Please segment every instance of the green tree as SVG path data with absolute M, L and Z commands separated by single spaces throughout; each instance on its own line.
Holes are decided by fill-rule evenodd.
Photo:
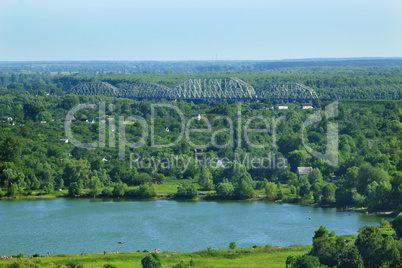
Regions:
M 233 240 L 231 243 L 230 241 L 229 248 L 232 250 L 236 249 L 237 246 L 235 242 Z
M 128 189 L 128 188 L 127 184 L 120 182 L 121 183 L 117 183 L 114 185 L 113 192 L 113 196 L 116 197 L 123 197 Z
M 289 186 L 291 194 L 296 194 L 297 192 L 297 190 L 295 186 L 294 185 L 290 185 L 290 188 Z
M 95 196 L 100 194 L 100 193 L 102 186 L 102 185 L 99 178 L 95 176 L 92 176 L 90 181 L 89 184 L 90 194 Z
M 20 141 L 16 136 L 12 135 L 7 135 L 0 143 L 0 163 L 8 162 L 12 162 L 16 165 L 18 166 L 20 162 L 22 147 L 22 145 Z
M 340 257 L 340 262 L 339 267 L 346 268 L 364 268 L 363 261 L 358 249 L 355 245 L 350 245 L 345 247 Z
M 66 184 L 66 185 L 70 185 L 70 183 L 75 182 L 79 183 L 80 180 L 83 184 L 89 181 L 90 170 L 90 166 L 87 160 L 81 159 L 79 160 L 71 159 L 68 161 L 66 161 L 66 164 L 64 168 L 63 175 L 63 179 Z
M 244 180 L 242 180 L 238 186 L 239 187 L 236 187 L 234 192 L 236 197 L 240 199 L 245 199 L 252 198 L 254 195 L 254 190 L 252 186 Z
M 306 154 L 304 151 L 296 150 L 291 152 L 290 151 L 288 158 L 287 158 L 293 172 L 296 172 L 297 168 L 298 167 L 303 166 L 306 160 Z
M 13 196 L 13 197 L 17 196 L 17 195 L 19 191 L 19 187 L 17 183 L 11 183 L 11 185 L 8 190 L 7 195 L 9 196 Z
M 200 175 L 199 176 L 199 183 L 200 185 L 204 185 L 207 180 L 212 180 L 212 175 L 207 167 L 203 166 L 202 166 Z
M 268 182 L 265 187 L 265 193 L 266 195 L 269 200 L 274 200 L 277 196 L 277 185 L 273 182 Z
M 323 179 L 321 171 L 317 168 L 316 167 L 313 171 L 308 174 L 308 179 L 310 184 L 312 185 L 316 182 L 321 182 Z
M 321 202 L 325 204 L 330 204 L 335 203 L 335 192 L 337 188 L 333 183 L 328 183 L 327 185 L 323 187 L 322 192 L 322 197 Z
M 313 238 L 313 242 L 315 239 L 327 237 L 328 235 L 328 231 L 324 226 L 320 226 L 318 230 L 315 231 L 315 234 Z
M 357 239 L 356 238 L 355 244 L 359 251 L 364 263 L 364 266 L 369 268 L 373 267 L 380 267 L 382 263 L 382 258 L 381 258 L 383 254 L 382 249 L 383 239 L 380 232 L 378 228 L 373 226 L 366 226 L 361 229 Z
M 146 183 L 141 185 L 138 190 L 139 192 L 139 196 L 142 198 L 150 198 L 156 196 L 155 187 L 152 183 Z
M 157 268 L 162 267 L 162 265 L 160 261 L 158 256 L 156 254 L 152 254 L 152 253 L 144 257 L 141 261 L 142 267 L 145 268 Z
M 313 256 L 309 255 L 304 255 L 297 257 L 297 258 L 294 265 L 292 266 L 295 268 L 314 268 L 321 267 L 321 265 L 318 257 Z
M 70 197 L 74 197 L 80 195 L 80 189 L 77 182 L 74 182 L 70 184 L 68 188 L 68 194 Z
M 389 176 L 387 172 L 379 168 L 371 166 L 369 163 L 363 163 L 359 169 L 357 178 L 358 182 L 357 189 L 358 193 L 362 194 L 366 194 L 366 189 L 368 185 L 375 181 L 377 183 L 383 182 L 385 181 L 389 182 L 390 180 Z
M 221 183 L 220 182 L 216 189 L 216 192 L 219 197 L 225 198 L 229 198 L 233 195 L 234 191 L 234 189 L 233 185 L 229 181 L 225 180 Z
M 45 194 L 49 194 L 54 191 L 54 187 L 52 183 L 48 182 L 43 182 L 42 187 L 41 187 L 43 190 Z
M 189 184 L 185 184 L 183 185 L 179 185 L 178 188 L 176 195 L 177 198 L 186 199 L 192 199 L 198 196 L 198 192 L 196 187 L 194 184 L 188 185 Z
M 350 167 L 352 168 L 348 168 L 346 173 L 343 177 L 343 186 L 348 189 L 351 189 L 357 187 L 358 179 L 357 180 L 359 169 L 358 167 Z
M 398 237 L 401 238 L 402 238 L 402 213 L 400 214 L 396 217 L 396 218 L 391 221 L 392 227 L 395 231 Z
M 36 102 L 30 101 L 23 106 L 24 114 L 25 119 L 29 120 L 37 121 L 38 118 L 37 118 L 40 112 L 44 111 L 44 109 L 43 105 L 38 102 Z
M 301 197 L 309 200 L 311 198 L 311 194 L 310 185 L 308 182 L 303 184 L 300 187 L 300 195 Z

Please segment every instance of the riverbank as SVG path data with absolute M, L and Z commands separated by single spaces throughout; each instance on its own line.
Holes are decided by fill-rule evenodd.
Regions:
M 133 200 L 137 201 L 154 200 L 154 201 L 159 200 L 186 201 L 195 201 L 193 202 L 202 201 L 248 201 L 252 202 L 261 201 L 289 204 L 294 204 L 312 206 L 316 206 L 324 208 L 331 208 L 335 211 L 345 212 L 348 211 L 354 211 L 361 214 L 374 215 L 385 217 L 395 217 L 400 213 L 397 211 L 380 211 L 368 212 L 366 207 L 357 207 L 339 208 L 327 205 L 323 206 L 315 203 L 307 203 L 301 202 L 301 199 L 289 194 L 284 200 L 267 200 L 266 195 L 259 194 L 251 198 L 243 200 L 233 199 L 223 199 L 213 195 L 208 194 L 206 195 L 200 195 L 196 198 L 192 199 L 178 199 L 174 197 L 174 194 L 170 193 L 158 193 L 155 197 L 144 199 L 129 198 L 124 197 L 118 198 L 99 196 L 94 197 L 90 195 L 82 195 L 74 197 L 68 197 L 68 191 L 64 190 L 60 192 L 53 192 L 50 194 L 26 195 L 21 195 L 13 197 L 4 196 L 0 197 L 0 201 L 4 200 L 15 201 L 44 200 L 67 199 L 91 199 L 107 201 L 112 200 Z
M 199 252 L 189 253 L 182 253 L 162 252 L 158 254 L 164 267 L 171 267 L 183 261 L 186 264 L 192 263 L 192 267 L 286 267 L 286 258 L 290 255 L 298 256 L 307 253 L 311 248 L 311 246 L 303 246 L 297 245 L 288 247 L 272 247 L 268 246 L 245 249 L 229 250 L 207 250 Z M 57 255 L 53 256 L 32 258 L 33 257 L 16 258 L 0 260 L 0 267 L 6 267 L 11 264 L 18 263 L 23 267 L 34 264 L 39 265 L 36 267 L 68 267 L 67 264 L 79 264 L 83 267 L 103 267 L 108 264 L 121 268 L 141 267 L 141 259 L 146 256 L 149 252 L 124 252 L 126 253 L 107 252 L 105 256 L 104 253 L 76 255 Z

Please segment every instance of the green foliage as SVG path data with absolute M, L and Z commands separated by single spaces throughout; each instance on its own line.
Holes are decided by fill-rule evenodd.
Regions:
M 95 176 L 93 176 L 90 181 L 89 184 L 90 194 L 93 195 L 99 195 L 102 187 L 102 185 L 99 178 Z
M 357 239 L 356 238 L 355 244 L 359 251 L 364 263 L 364 267 L 380 267 L 384 260 L 382 259 L 383 253 L 382 244 L 383 246 L 383 238 L 378 228 L 371 226 L 367 226 L 361 229 Z
M 68 268 L 81 268 L 85 267 L 81 264 L 72 262 L 69 262 L 64 265 Z
M 310 184 L 312 185 L 317 182 L 322 182 L 323 179 L 321 171 L 318 168 L 314 168 L 316 169 L 312 169 L 314 170 L 308 174 L 308 179 Z
M 245 180 L 242 180 L 238 186 L 238 187 L 235 188 L 234 192 L 234 196 L 239 199 L 245 199 L 252 198 L 254 195 L 254 190 L 251 184 L 246 182 Z
M 269 200 L 273 200 L 276 199 L 277 195 L 277 185 L 273 182 L 268 182 L 265 187 L 265 193 L 267 197 Z
M 74 182 L 70 184 L 68 188 L 68 194 L 70 197 L 74 197 L 80 195 L 80 187 L 79 187 L 77 182 Z
M 187 265 L 182 259 L 178 264 L 174 265 L 173 268 L 190 268 L 193 266 L 188 263 Z
M 349 245 L 345 247 L 345 248 L 342 252 L 341 256 L 340 257 L 340 262 L 339 267 L 352 268 L 364 268 L 363 261 L 359 251 L 356 246 L 353 245 Z
M 48 182 L 44 182 L 41 188 L 42 188 L 45 194 L 49 194 L 54 191 L 54 187 L 52 183 Z
M 108 116 L 116 119 L 120 116 L 136 115 L 144 117 L 147 124 L 151 124 L 149 115 L 151 105 L 157 103 L 171 103 L 164 100 L 145 100 L 110 98 L 103 96 L 83 96 L 67 95 L 62 91 L 85 81 L 106 81 L 116 86 L 139 82 L 153 82 L 173 86 L 191 76 L 186 74 L 97 75 L 51 76 L 44 74 L 17 74 L 12 80 L 9 74 L 0 74 L 2 86 L 14 89 L 0 89 L 0 115 L 13 117 L 14 126 L 7 121 L 0 124 L 0 186 L 11 195 L 28 194 L 37 190 L 51 192 L 50 184 L 63 189 L 75 182 L 87 195 L 100 193 L 100 189 L 104 186 L 103 197 L 113 197 L 108 188 L 121 182 L 131 186 L 139 186 L 124 192 L 124 197 L 145 198 L 153 195 L 150 182 L 158 183 L 175 179 L 198 179 L 200 189 L 211 191 L 216 188 L 216 198 L 233 198 L 240 199 L 252 197 L 252 180 L 257 180 L 256 189 L 265 189 L 267 181 L 284 181 L 291 185 L 290 192 L 302 196 L 302 202 L 310 203 L 312 195 L 316 203 L 354 207 L 366 206 L 370 211 L 383 210 L 396 210 L 400 204 L 402 189 L 402 143 L 399 138 L 402 134 L 400 101 L 339 100 L 339 116 L 333 119 L 339 126 L 339 166 L 332 167 L 305 152 L 301 142 L 301 127 L 312 111 L 299 110 L 297 103 L 289 103 L 289 110 L 283 111 L 268 109 L 267 101 L 242 104 L 242 123 L 256 115 L 266 118 L 269 122 L 284 115 L 287 119 L 278 121 L 276 126 L 278 134 L 274 150 L 272 135 L 256 135 L 250 140 L 254 143 L 268 143 L 267 150 L 257 150 L 241 139 L 241 148 L 230 147 L 218 148 L 211 146 L 211 136 L 206 133 L 192 133 L 191 140 L 197 144 L 209 146 L 202 153 L 209 159 L 229 158 L 230 162 L 224 164 L 227 169 L 197 168 L 193 162 L 184 170 L 176 167 L 164 168 L 160 165 L 153 170 L 135 166 L 130 170 L 130 162 L 117 160 L 118 146 L 110 147 L 108 138 L 115 136 L 115 143 L 120 133 L 118 128 L 112 133 L 106 124 L 106 147 L 97 147 L 95 151 L 76 147 L 59 139 L 65 139 L 63 116 L 78 103 L 97 103 L 101 101 L 115 105 L 116 109 L 108 112 Z M 365 96 L 402 99 L 398 85 L 400 70 L 375 71 L 364 68 L 352 71 L 346 68 L 344 73 L 334 73 L 331 68 L 324 74 L 321 69 L 298 75 L 294 73 L 270 75 L 255 73 L 236 73 L 240 78 L 258 87 L 271 83 L 292 82 L 304 83 L 316 89 L 320 96 L 339 97 L 334 91 L 357 99 Z M 226 120 L 213 120 L 215 115 L 226 115 L 235 123 L 237 104 L 219 101 L 200 101 L 196 103 L 178 100 L 174 105 L 183 111 L 185 115 L 205 114 L 212 124 L 212 133 L 230 126 Z M 162 108 L 157 111 L 159 118 L 155 118 L 155 141 L 167 144 L 175 140 L 180 133 L 181 120 L 177 114 L 169 109 Z M 186 160 L 194 158 L 194 151 L 188 143 L 183 140 L 171 148 L 153 148 L 149 142 L 134 150 L 142 158 L 169 159 L 173 154 Z M 326 118 L 306 128 L 306 144 L 321 153 L 324 149 L 327 121 Z M 77 140 L 89 143 L 99 140 L 99 121 L 92 125 L 76 119 L 72 124 L 72 132 Z M 271 154 L 288 159 L 291 170 L 274 168 L 262 169 L 250 168 L 249 159 L 266 157 Z M 126 127 L 126 139 L 133 143 L 141 139 L 142 129 L 138 123 Z M 312 166 L 315 170 L 299 181 L 293 170 L 298 165 Z M 98 110 L 82 109 L 75 114 L 76 118 L 98 118 Z M 206 129 L 205 120 L 195 120 L 190 128 Z M 342 178 L 336 183 L 337 189 L 327 182 L 333 174 Z M 228 134 L 222 132 L 214 137 L 225 144 Z M 379 95 L 377 84 L 386 84 L 387 91 Z M 315 107 L 323 110 L 328 101 L 314 102 Z M 354 88 L 358 91 L 351 94 L 344 88 Z M 54 93 L 48 96 L 42 94 L 45 89 Z M 250 126 L 257 128 L 262 126 L 256 121 Z M 375 87 L 368 85 L 365 81 L 371 81 Z M 49 121 L 45 125 L 38 121 Z M 99 177 L 99 183 L 92 180 Z M 281 195 L 278 189 L 276 199 Z M 130 157 L 127 149 L 125 157 Z M 123 196 L 115 191 L 116 196 Z
M 358 184 L 357 187 L 357 191 L 361 194 L 366 194 L 367 192 L 367 188 L 371 183 L 375 182 L 378 184 L 382 182 L 389 182 L 389 176 L 386 171 L 382 170 L 382 169 L 371 166 L 369 163 L 364 163 L 359 169 L 357 177 Z
M 229 248 L 232 250 L 236 249 L 237 246 L 235 242 L 233 240 L 231 243 L 230 241 Z
M 396 218 L 391 221 L 392 227 L 395 231 L 398 237 L 401 238 L 402 238 L 402 214 L 399 214 Z
M 191 185 L 183 184 L 185 185 L 180 185 L 179 184 L 177 193 L 175 196 L 180 199 L 192 199 L 198 196 L 198 192 L 196 186 L 192 184 Z
M 22 147 L 21 143 L 18 138 L 13 135 L 7 135 L 7 136 L 3 138 L 0 142 L 0 163 L 9 162 L 11 162 L 17 165 L 20 163 L 20 159 L 21 155 Z
M 313 242 L 315 239 L 327 237 L 328 235 L 328 231 L 324 226 L 320 226 L 318 230 L 315 231 L 315 234 L 313 238 Z
M 124 197 L 125 194 L 128 189 L 128 188 L 127 184 L 120 182 L 121 183 L 116 183 L 113 188 L 113 192 L 112 192 L 114 197 Z
M 118 268 L 116 265 L 112 264 L 106 264 L 102 267 L 105 268 Z
M 141 260 L 142 267 L 145 268 L 157 268 L 162 267 L 162 265 L 160 261 L 158 256 L 154 254 L 150 254 L 146 256 Z
M 298 257 L 294 260 L 294 264 L 290 267 L 299 268 L 314 268 L 321 267 L 320 262 L 318 257 L 307 255 L 303 255 Z
M 335 203 L 336 199 L 335 198 L 335 193 L 337 188 L 334 184 L 330 183 L 327 184 L 327 185 L 323 187 L 322 192 L 322 200 L 321 198 L 322 203 L 326 204 L 330 204 Z
M 223 182 L 218 184 L 216 191 L 217 195 L 222 198 L 228 198 L 232 197 L 234 192 L 234 188 L 233 185 L 229 181 L 225 180 Z

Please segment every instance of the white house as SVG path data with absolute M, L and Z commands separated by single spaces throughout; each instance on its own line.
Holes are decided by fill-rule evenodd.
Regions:
M 275 109 L 280 110 L 287 110 L 288 108 L 288 106 L 284 105 L 277 105 L 276 104 Z
M 313 109 L 313 108 L 312 104 L 306 103 L 304 103 L 300 105 L 299 108 L 304 110 L 305 109 Z

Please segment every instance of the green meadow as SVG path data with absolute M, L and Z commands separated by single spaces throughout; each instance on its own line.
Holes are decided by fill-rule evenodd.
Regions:
M 159 256 L 164 267 L 172 267 L 182 261 L 189 266 L 190 261 L 193 267 L 286 267 L 286 262 L 287 256 L 291 255 L 298 256 L 307 253 L 311 248 L 311 246 L 301 246 L 298 245 L 284 248 L 278 247 L 259 247 L 252 249 L 224 250 L 213 250 L 190 253 L 182 253 L 160 252 Z M 149 252 L 134 252 L 130 253 L 108 253 L 104 256 L 103 253 L 83 255 L 56 255 L 48 257 L 30 258 L 31 257 L 7 259 L 0 261 L 0 267 L 70 267 L 80 265 L 83 267 L 103 267 L 108 264 L 121 268 L 141 267 L 141 259 L 146 256 Z M 14 263 L 20 264 L 18 266 Z

